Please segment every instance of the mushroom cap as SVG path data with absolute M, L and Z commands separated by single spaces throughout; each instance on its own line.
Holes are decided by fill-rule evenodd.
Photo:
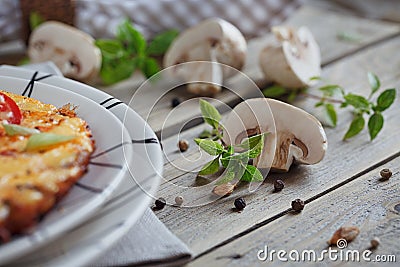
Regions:
M 86 80 L 91 78 L 97 74 L 101 66 L 101 53 L 98 47 L 94 43 L 94 39 L 89 35 L 71 26 L 55 21 L 47 21 L 38 26 L 32 33 L 29 40 L 28 55 L 33 63 L 48 61 L 53 61 L 65 76 L 81 80 Z
M 211 48 L 215 50 L 215 61 L 232 67 L 237 69 L 241 69 L 245 61 L 247 47 L 246 40 L 238 29 L 230 23 L 222 19 L 216 18 L 210 18 L 187 30 L 182 33 L 174 40 L 165 54 L 163 63 L 165 68 L 184 62 L 195 61 L 213 61 L 210 52 Z M 225 79 L 226 78 L 233 74 L 226 69 L 223 70 Z
M 327 139 L 323 128 L 320 122 L 312 115 L 301 109 L 286 103 L 277 100 L 265 98 L 257 98 L 247 100 L 237 105 L 229 115 L 224 125 L 223 139 L 226 144 L 238 144 L 245 136 L 240 125 L 241 124 L 247 129 L 258 129 L 258 133 L 269 132 L 265 139 L 264 149 L 259 157 L 255 162 L 255 165 L 260 168 L 269 168 L 271 165 L 272 170 L 288 171 L 290 166 L 294 162 L 300 164 L 313 164 L 317 163 L 323 159 L 327 146 Z M 272 114 L 264 114 L 267 109 L 271 110 Z M 276 143 L 276 150 L 273 144 Z
M 320 50 L 318 45 L 309 29 L 306 27 L 301 27 L 296 31 L 290 27 L 282 26 L 272 28 L 272 32 L 274 33 L 278 43 L 268 45 L 261 51 L 259 59 L 261 68 L 267 77 L 287 88 L 298 88 L 311 85 L 313 83 L 310 79 L 321 74 L 321 59 Z

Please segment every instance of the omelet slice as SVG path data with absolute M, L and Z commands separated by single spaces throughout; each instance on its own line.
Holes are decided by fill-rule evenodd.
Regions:
M 70 140 L 47 145 L 38 149 L 28 150 L 27 145 L 30 135 L 15 135 L 11 136 L 5 131 L 4 124 L 0 123 L 0 243 L 8 241 L 12 235 L 28 232 L 39 222 L 40 218 L 52 208 L 68 191 L 74 184 L 86 171 L 89 159 L 95 148 L 91 132 L 87 123 L 76 115 L 74 108 L 69 105 L 59 108 L 49 104 L 45 104 L 35 99 L 0 91 L 13 99 L 20 109 L 22 114 L 22 119 L 19 126 L 37 130 L 43 133 L 51 133 L 56 135 L 73 136 Z

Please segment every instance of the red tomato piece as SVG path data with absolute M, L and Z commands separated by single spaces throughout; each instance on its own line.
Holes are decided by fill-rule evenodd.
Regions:
M 4 120 L 12 124 L 20 124 L 22 119 L 22 115 L 21 111 L 15 101 L 5 94 L 0 92 L 0 122 L 4 121 Z

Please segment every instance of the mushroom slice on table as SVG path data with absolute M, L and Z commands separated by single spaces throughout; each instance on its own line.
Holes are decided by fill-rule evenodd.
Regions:
M 177 72 L 184 81 L 188 83 L 188 90 L 194 94 L 203 95 L 213 95 L 221 90 L 221 86 L 223 79 L 227 78 L 234 74 L 233 70 L 220 64 L 223 64 L 237 69 L 241 69 L 245 61 L 247 46 L 246 41 L 242 34 L 235 26 L 224 20 L 216 18 L 212 18 L 204 21 L 180 34 L 173 42 L 165 54 L 163 64 L 165 68 L 176 65 Z M 177 65 L 185 62 L 196 62 L 196 64 L 187 64 Z
M 312 34 L 308 28 L 304 27 L 300 27 L 297 31 L 292 28 L 285 26 L 279 26 L 271 28 L 276 38 L 276 42 L 268 45 L 261 51 L 259 58 L 259 62 L 266 79 L 277 83 L 287 88 L 296 89 L 312 85 L 314 81 L 310 78 L 320 76 L 321 72 L 321 60 L 320 49 Z
M 292 163 L 303 164 L 313 164 L 317 163 L 323 159 L 327 146 L 327 139 L 323 128 L 320 122 L 312 115 L 301 109 L 286 103 L 277 100 L 265 98 L 256 98 L 244 101 L 236 106 L 228 116 L 224 124 L 223 140 L 227 145 L 236 144 L 240 144 L 245 137 L 252 135 L 262 133 L 269 133 L 265 138 L 264 148 L 258 158 L 254 161 L 254 165 L 260 168 L 271 168 L 271 170 L 287 172 Z M 272 115 L 266 113 L 270 108 Z
M 101 53 L 98 47 L 94 43 L 94 39 L 89 35 L 73 27 L 66 24 L 54 21 L 50 21 L 42 23 L 32 33 L 29 40 L 28 54 L 32 63 L 48 61 L 53 61 L 56 65 L 66 77 L 72 78 L 83 81 L 87 81 L 95 77 L 98 73 L 101 66 Z

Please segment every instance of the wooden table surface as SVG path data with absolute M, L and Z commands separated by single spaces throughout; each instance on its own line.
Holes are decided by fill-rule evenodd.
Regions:
M 400 261 L 400 98 L 398 96 L 391 108 L 384 113 L 385 125 L 377 139 L 371 142 L 365 129 L 359 136 L 347 141 L 341 140 L 352 118 L 349 109 L 338 110 L 338 123 L 336 128 L 325 128 L 329 144 L 325 158 L 318 164 L 311 166 L 296 166 L 287 173 L 270 174 L 255 193 L 249 194 L 245 185 L 231 195 L 209 204 L 190 208 L 169 206 L 155 212 L 159 219 L 193 251 L 194 257 L 188 266 L 251 266 L 265 264 L 281 266 L 281 261 L 263 262 L 257 258 L 257 253 L 267 245 L 270 250 L 300 251 L 313 249 L 318 253 L 327 248 L 327 241 L 339 227 L 349 225 L 357 226 L 360 230 L 359 236 L 348 245 L 348 249 L 365 251 L 373 237 L 379 237 L 381 244 L 372 254 L 371 258 L 377 255 L 394 255 Z M 372 71 L 380 77 L 383 88 L 400 88 L 400 24 L 346 16 L 320 9 L 304 6 L 289 19 L 288 24 L 295 26 L 305 25 L 310 28 L 321 48 L 323 72 L 323 79 L 340 85 L 355 93 L 369 95 L 367 72 Z M 197 186 L 201 182 L 196 176 L 199 169 L 207 160 L 199 157 L 199 151 L 192 140 L 208 127 L 199 118 L 198 102 L 194 101 L 172 117 L 168 117 L 171 111 L 171 99 L 177 96 L 183 101 L 192 98 L 180 88 L 165 95 L 153 106 L 157 93 L 150 90 L 140 95 L 140 103 L 131 107 L 145 118 L 161 139 L 165 154 L 164 179 L 156 197 L 162 197 L 172 204 L 177 195 L 190 196 L 182 186 Z M 257 62 L 258 53 L 265 43 L 271 40 L 271 35 L 249 41 L 249 57 L 243 71 L 262 88 L 265 84 Z M 113 87 L 103 89 L 128 104 L 134 91 L 132 80 Z M 246 82 L 233 76 L 227 83 L 233 86 L 238 86 L 243 97 L 252 97 Z M 224 91 L 215 97 L 230 107 L 241 101 L 232 93 Z M 313 113 L 315 100 L 299 98 L 293 104 Z M 302 198 L 306 203 L 305 209 L 299 214 L 291 213 L 291 200 Z M 239 196 L 245 197 L 247 207 L 240 213 L 232 211 L 234 199 Z M 393 173 L 392 179 L 384 182 L 379 181 L 379 171 L 388 167 Z M 190 140 L 189 150 L 184 153 L 178 152 L 177 143 L 180 138 Z M 280 193 L 273 193 L 273 181 L 281 178 L 285 183 L 285 188 Z M 341 33 L 357 36 L 357 40 L 344 40 L 337 37 Z M 213 102 L 225 116 L 227 111 L 222 104 Z M 340 265 L 345 263 L 326 260 L 318 264 L 334 263 Z M 316 92 L 317 88 L 310 88 L 309 92 Z
M 377 139 L 371 142 L 366 131 L 345 143 L 342 138 L 351 120 L 351 113 L 347 110 L 339 110 L 338 115 L 339 120 L 336 128 L 325 128 L 329 144 L 326 156 L 319 164 L 312 166 L 301 166 L 293 168 L 287 173 L 269 175 L 261 187 L 254 194 L 246 194 L 246 187 L 227 197 L 206 205 L 192 208 L 179 208 L 169 206 L 155 213 L 167 227 L 192 249 L 195 257 L 189 265 L 198 266 L 250 266 L 263 264 L 257 257 L 257 252 L 267 245 L 269 249 L 290 251 L 312 249 L 319 253 L 327 247 L 327 241 L 340 226 L 351 225 L 359 227 L 361 233 L 347 248 L 363 251 L 368 248 L 370 240 L 377 235 L 382 243 L 371 255 L 395 255 L 400 262 L 400 118 L 400 97 L 385 114 L 385 126 Z M 400 24 L 374 21 L 341 15 L 304 6 L 288 22 L 294 26 L 306 25 L 310 28 L 321 48 L 323 67 L 322 77 L 326 80 L 339 84 L 355 93 L 368 95 L 369 89 L 366 73 L 370 70 L 380 76 L 383 88 L 400 88 Z M 186 101 L 189 97 L 183 91 L 175 90 L 160 100 L 150 113 L 145 107 L 136 109 L 140 114 L 148 116 L 148 122 L 161 137 L 165 155 L 164 180 L 157 195 L 172 203 L 177 195 L 185 195 L 185 190 L 174 185 L 197 186 L 196 172 L 205 162 L 197 159 L 199 152 L 192 140 L 209 127 L 200 120 L 188 129 L 179 131 L 186 122 L 200 115 L 197 102 L 174 119 L 165 120 L 171 110 L 170 101 L 175 95 Z M 258 85 L 263 86 L 263 79 L 257 63 L 257 53 L 272 36 L 266 36 L 249 42 L 249 58 L 244 70 Z M 297 198 L 305 200 L 307 204 L 302 213 L 294 215 L 290 210 L 291 201 Z M 242 213 L 232 212 L 233 200 L 242 195 L 248 204 Z M 295 105 L 313 112 L 314 99 L 296 99 Z M 215 97 L 233 107 L 239 100 L 224 92 Z M 390 168 L 394 176 L 387 182 L 378 181 L 379 173 L 382 168 Z M 176 148 L 179 139 L 191 140 L 189 150 L 181 155 Z M 286 185 L 281 193 L 273 193 L 273 182 L 277 179 L 283 179 Z M 337 35 L 342 32 L 359 37 L 358 41 L 340 40 Z M 281 265 L 278 260 L 267 264 Z M 247 88 L 242 88 L 244 96 Z M 222 111 L 222 106 L 215 103 Z M 317 90 L 311 87 L 310 92 Z

